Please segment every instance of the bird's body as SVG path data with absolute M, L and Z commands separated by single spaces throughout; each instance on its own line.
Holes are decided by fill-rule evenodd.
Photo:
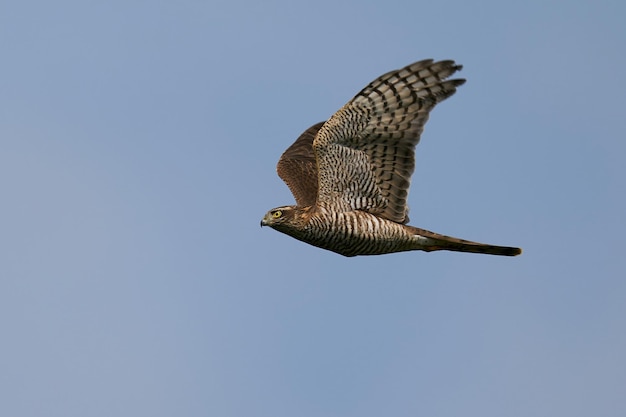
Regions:
M 287 184 L 296 198 L 297 205 L 280 207 L 268 212 L 261 223 L 307 243 L 347 256 L 370 255 L 415 250 L 447 250 L 512 256 L 522 252 L 517 248 L 488 245 L 446 236 L 409 226 L 407 199 L 411 176 L 414 170 L 414 151 L 430 112 L 437 103 L 452 95 L 465 80 L 445 80 L 462 67 L 451 61 L 424 60 L 381 76 L 371 83 L 326 122 L 318 123 L 307 130 L 281 156 L 277 168 L 279 175 Z
M 444 250 L 512 256 L 520 253 L 518 248 L 488 245 L 442 235 L 422 229 L 397 223 L 365 212 L 356 210 L 340 212 L 325 209 L 321 207 L 307 207 L 285 206 L 270 211 L 269 217 L 278 211 L 291 221 L 272 224 L 273 228 L 292 237 L 315 246 L 335 252 L 348 257 L 359 255 L 373 255 L 416 250 L 431 251 Z M 270 218 L 262 220 L 263 226 L 271 222 Z
M 288 206 L 280 209 L 284 215 L 287 210 L 292 210 L 294 218 L 292 222 L 286 222 L 276 225 L 275 229 L 307 243 L 347 256 L 380 254 L 418 249 L 419 236 L 412 236 L 405 230 L 403 225 L 360 211 L 349 211 L 339 212 L 322 208 L 308 208 L 300 209 Z

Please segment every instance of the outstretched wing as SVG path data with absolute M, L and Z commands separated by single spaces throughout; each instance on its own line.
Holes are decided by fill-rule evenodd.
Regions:
M 318 204 L 329 206 L 336 210 L 347 210 L 360 209 L 399 223 L 408 223 L 407 199 L 411 176 L 415 168 L 414 151 L 430 112 L 436 104 L 451 96 L 466 80 L 460 79 L 446 80 L 463 67 L 450 60 L 435 62 L 429 59 L 414 63 L 404 68 L 385 74 L 373 81 L 331 117 L 319 130 L 312 146 L 317 157 L 318 173 Z
M 277 172 L 280 178 L 287 184 L 295 198 L 297 206 L 311 206 L 316 203 L 318 187 L 317 165 L 314 153 L 312 147 L 313 140 L 324 122 L 320 122 L 312 126 L 299 136 L 297 140 L 282 154 L 277 165 Z

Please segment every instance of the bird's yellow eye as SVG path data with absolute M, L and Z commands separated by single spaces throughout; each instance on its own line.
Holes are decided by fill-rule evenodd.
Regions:
M 272 213 L 272 217 L 275 218 L 280 218 L 282 215 L 282 211 L 278 210 L 277 210 L 273 212 Z

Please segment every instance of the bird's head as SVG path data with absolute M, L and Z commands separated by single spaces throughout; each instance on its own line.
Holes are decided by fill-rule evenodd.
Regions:
M 261 226 L 269 226 L 276 229 L 281 229 L 281 225 L 285 226 L 294 219 L 295 213 L 296 211 L 294 206 L 285 206 L 283 207 L 278 207 L 268 211 L 264 217 L 261 221 Z

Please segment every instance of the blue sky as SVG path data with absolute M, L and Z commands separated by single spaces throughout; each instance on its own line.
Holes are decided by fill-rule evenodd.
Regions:
M 621 1 L 425 2 L 362 2 L 112 1 L 6 2 L 0 5 L 0 190 L 2 194 L 0 229 L 0 415 L 21 416 L 360 416 L 623 416 L 626 411 L 626 210 L 625 79 L 626 7 Z M 437 232 L 489 243 L 523 247 L 524 254 L 516 259 L 443 252 L 348 258 L 314 248 L 258 225 L 267 209 L 294 201 L 274 170 L 279 155 L 305 128 L 328 117 L 376 76 L 424 58 L 453 59 L 464 65 L 465 86 L 433 112 L 419 146 L 410 198 L 411 224 Z

